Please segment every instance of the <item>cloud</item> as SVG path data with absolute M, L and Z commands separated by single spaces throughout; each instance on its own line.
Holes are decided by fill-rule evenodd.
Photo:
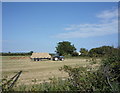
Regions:
M 118 20 L 117 18 L 118 14 L 117 10 L 118 11 L 117 9 L 113 9 L 111 10 L 107 10 L 103 11 L 99 14 L 96 15 L 96 17 L 100 19 L 100 22 L 97 24 L 86 24 L 88 23 L 84 24 L 74 24 L 67 26 L 69 27 L 64 28 L 65 33 L 64 31 L 64 33 L 60 33 L 57 35 L 55 36 L 58 38 L 84 38 L 88 37 L 101 36 L 112 34 L 117 33 L 118 31 Z
M 99 18 L 105 19 L 109 19 L 114 18 L 118 16 L 118 9 L 110 9 L 112 10 L 107 10 L 103 11 L 99 14 L 96 16 Z

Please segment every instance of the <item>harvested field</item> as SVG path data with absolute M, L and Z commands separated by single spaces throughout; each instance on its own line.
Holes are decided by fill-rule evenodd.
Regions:
M 61 71 L 59 71 L 59 68 L 65 66 L 63 65 L 79 66 L 77 65 L 81 66 L 84 66 L 89 65 L 89 62 L 85 60 L 87 59 L 81 58 L 66 59 L 63 61 L 50 61 L 52 60 L 46 61 L 32 61 L 28 58 L 30 57 L 19 56 L 17 57 L 9 56 L 3 56 L 2 59 L 2 73 L 3 71 L 2 75 L 3 77 L 8 76 L 6 77 L 10 78 L 15 75 L 18 71 L 22 70 L 23 71 L 18 81 L 19 84 L 30 84 L 34 83 L 32 82 L 35 78 L 37 81 L 37 83 L 42 82 L 45 80 L 50 80 L 48 79 L 55 76 L 56 77 L 67 77 L 67 74 L 65 72 Z
M 9 59 L 29 59 L 31 57 L 9 57 Z

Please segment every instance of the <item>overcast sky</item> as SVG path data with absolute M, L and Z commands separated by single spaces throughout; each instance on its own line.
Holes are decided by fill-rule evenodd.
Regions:
M 74 3 L 70 2 L 64 3 L 66 2 L 61 2 L 56 3 L 52 2 L 47 2 L 43 3 L 41 2 L 37 3 L 29 2 L 24 2 L 12 3 L 4 2 L 2 5 L 2 14 L 3 20 L 2 18 L 3 31 L 2 35 L 3 37 L 2 41 L 3 47 L 3 52 L 27 52 L 31 51 L 38 52 L 47 52 L 52 53 L 54 52 L 58 42 L 63 41 L 69 41 L 73 44 L 74 44 L 78 51 L 82 48 L 90 49 L 96 47 L 102 46 L 105 45 L 109 45 L 117 47 L 118 43 L 118 18 L 117 20 L 118 12 L 118 3 L 112 2 L 82 2 L 78 2 Z

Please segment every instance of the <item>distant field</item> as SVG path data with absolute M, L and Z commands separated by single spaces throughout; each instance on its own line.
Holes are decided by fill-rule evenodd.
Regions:
M 2 76 L 5 77 L 3 76 L 8 76 L 8 78 L 10 78 L 16 74 L 16 72 L 20 71 L 21 70 L 23 71 L 18 81 L 20 85 L 21 84 L 32 84 L 34 79 L 36 79 L 38 83 L 48 79 L 55 76 L 56 77 L 67 77 L 67 74 L 65 72 L 61 71 L 59 71 L 59 68 L 64 66 L 65 65 L 77 66 L 77 65 L 81 66 L 90 65 L 88 64 L 90 63 L 85 61 L 89 59 L 81 58 L 72 58 L 66 59 L 63 61 L 32 61 L 28 58 L 30 57 L 16 56 L 3 56 L 2 59 Z

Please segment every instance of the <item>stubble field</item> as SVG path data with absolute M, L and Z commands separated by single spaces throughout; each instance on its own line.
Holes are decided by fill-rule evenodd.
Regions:
M 64 78 L 68 76 L 65 72 L 61 71 L 59 71 L 59 68 L 63 67 L 64 65 L 75 66 L 85 66 L 90 64 L 91 63 L 85 60 L 89 60 L 90 59 L 82 58 L 72 58 L 66 59 L 63 61 L 51 61 L 53 60 L 46 61 L 48 60 L 42 61 L 32 61 L 28 58 L 30 57 L 24 57 L 16 56 L 18 57 L 8 56 L 3 56 L 2 59 L 2 77 L 5 77 L 10 78 L 14 76 L 15 74 L 21 70 L 23 71 L 19 78 L 17 82 L 19 83 L 17 84 L 26 84 L 26 85 L 34 83 L 33 81 L 36 80 L 38 84 L 39 83 L 43 82 L 45 79 L 45 81 L 49 81 L 49 78 L 56 77 L 62 77 Z

